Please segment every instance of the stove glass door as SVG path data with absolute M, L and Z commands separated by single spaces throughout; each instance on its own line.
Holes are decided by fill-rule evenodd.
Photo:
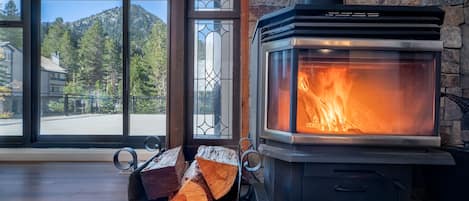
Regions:
M 378 51 L 358 50 L 308 49 L 300 49 L 299 53 L 297 85 L 297 107 L 296 132 L 308 134 L 344 134 L 367 135 L 386 135 L 427 136 L 434 135 L 435 113 L 436 65 L 436 54 L 431 52 Z M 280 107 L 288 107 L 282 103 Z

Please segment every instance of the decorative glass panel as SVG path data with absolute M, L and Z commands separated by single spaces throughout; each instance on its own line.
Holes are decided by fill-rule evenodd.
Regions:
M 23 40 L 21 28 L 0 28 L 0 136 L 21 136 L 22 134 L 23 120 L 22 122 L 23 110 L 23 63 L 22 42 Z
M 17 21 L 21 20 L 21 0 L 0 0 L 0 21 Z
M 194 5 L 196 11 L 233 11 L 234 4 L 233 0 L 196 0 L 194 1 L 195 5 L 195 7 Z
M 41 66 L 34 66 L 40 69 L 41 121 L 40 131 L 41 135 L 122 135 L 123 131 L 122 98 L 122 82 L 123 78 L 122 55 L 122 0 L 97 0 L 93 1 L 75 0 L 41 0 Z
M 130 122 L 130 135 L 165 135 L 166 131 L 166 110 L 167 80 L 167 36 L 168 22 L 167 15 L 168 1 L 164 0 L 135 0 L 131 2 L 130 17 L 130 42 L 131 46 L 130 59 L 130 95 L 129 100 Z
M 232 132 L 233 76 L 233 21 L 227 20 L 196 20 L 194 24 L 195 29 L 194 52 L 194 81 L 193 128 L 194 138 L 223 139 L 232 139 Z

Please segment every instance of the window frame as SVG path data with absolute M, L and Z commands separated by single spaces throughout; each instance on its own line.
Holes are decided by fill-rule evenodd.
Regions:
M 188 103 L 187 101 L 188 111 L 186 117 L 187 132 L 185 137 L 187 138 L 186 142 L 187 150 L 191 153 L 196 151 L 195 149 L 200 145 L 215 145 L 236 146 L 240 138 L 241 126 L 241 76 L 241 51 L 240 53 L 241 43 L 240 39 L 241 35 L 241 1 L 233 0 L 233 11 L 196 11 L 194 7 L 195 3 L 195 0 L 188 0 L 187 35 L 188 40 L 187 47 L 187 57 L 188 65 L 187 63 L 188 96 Z M 231 139 L 198 139 L 194 138 L 193 128 L 194 92 L 194 73 L 195 67 L 193 62 L 194 60 L 194 36 L 195 33 L 194 24 L 196 20 L 229 20 L 233 21 L 233 45 L 232 49 L 233 53 L 232 86 L 233 93 L 232 94 L 232 134 Z
M 41 135 L 40 132 L 40 97 L 39 93 L 36 93 L 33 99 L 33 103 L 37 103 L 36 107 L 33 108 L 32 114 L 37 114 L 38 118 L 33 118 L 34 123 L 33 125 L 36 130 L 34 137 L 32 147 L 62 147 L 66 148 L 70 147 L 79 148 L 88 148 L 92 147 L 109 148 L 117 148 L 127 146 L 139 148 L 143 148 L 144 139 L 148 136 L 130 136 L 130 119 L 129 104 L 130 88 L 130 35 L 129 24 L 131 0 L 120 0 L 122 4 L 122 42 L 123 46 L 122 53 L 123 80 L 122 101 L 122 117 L 123 121 L 121 125 L 123 129 L 122 134 L 102 135 L 85 134 L 81 135 L 71 135 L 67 134 L 61 135 Z M 40 64 L 40 60 L 41 48 L 40 39 L 36 39 L 36 51 L 34 52 L 39 59 L 34 59 L 36 66 Z M 40 16 L 41 0 L 36 8 L 40 11 L 33 25 L 39 25 L 36 30 L 40 30 Z M 33 74 L 36 79 L 33 79 L 34 83 L 40 83 L 40 73 L 37 68 Z M 165 136 L 159 136 L 163 144 L 165 145 L 169 131 L 167 128 Z M 168 1 L 168 11 L 171 9 L 172 5 L 178 1 Z M 168 30 L 171 23 L 170 12 L 168 12 Z M 168 120 L 170 115 L 167 111 L 166 118 Z M 35 36 L 40 36 L 39 31 Z M 169 92 L 166 96 L 168 101 Z M 168 39 L 170 38 L 169 31 L 168 33 Z M 34 91 L 41 90 L 36 88 Z M 167 77 L 169 81 L 171 78 Z M 168 47 L 170 42 L 168 41 Z M 166 106 L 168 110 L 168 104 Z
M 31 63 L 30 41 L 31 41 L 30 35 L 31 31 L 31 27 L 29 26 L 31 17 L 31 13 L 29 12 L 31 7 L 30 1 L 26 0 L 20 0 L 20 16 L 19 20 L 0 20 L 0 28 L 22 28 L 23 48 L 23 59 L 22 57 L 23 65 L 23 76 L 22 103 L 23 107 L 22 122 L 22 136 L 0 136 L 0 147 L 15 147 L 22 146 L 29 143 L 30 137 L 32 136 L 27 134 L 32 132 L 30 126 L 31 122 L 30 113 L 31 102 L 30 97 L 31 91 L 29 86 L 31 85 L 30 76 L 30 69 L 29 67 Z
M 45 148 L 91 148 L 95 147 L 104 148 L 117 148 L 127 146 L 138 148 L 143 148 L 144 139 L 148 136 L 129 136 L 129 129 L 130 120 L 129 107 L 129 98 L 130 92 L 129 88 L 130 80 L 130 57 L 128 57 L 130 50 L 129 25 L 130 11 L 131 0 L 121 0 L 123 13 L 123 27 L 122 31 L 123 35 L 123 49 L 122 53 L 123 57 L 122 63 L 123 67 L 123 114 L 123 131 L 122 135 L 40 135 L 40 107 L 41 103 L 40 92 L 40 69 L 33 66 L 40 66 L 41 50 L 40 29 L 41 31 L 41 0 L 21 0 L 21 21 L 0 21 L 0 27 L 18 27 L 23 28 L 23 131 L 22 136 L 0 136 L 0 147 L 22 147 Z M 169 104 L 174 98 L 168 89 L 167 99 L 166 136 L 160 136 L 163 145 L 167 144 L 166 141 L 170 139 L 169 135 L 172 131 L 169 121 L 183 115 L 181 114 L 171 115 Z M 184 2 L 168 0 L 168 47 L 172 47 L 171 36 L 170 31 L 173 25 L 172 17 L 174 12 L 174 8 L 180 8 Z M 168 60 L 168 86 L 177 76 L 170 77 L 171 73 L 172 48 L 167 48 Z
M 233 11 L 194 11 L 194 0 L 168 0 L 168 46 L 167 50 L 168 60 L 167 78 L 166 129 L 166 136 L 162 138 L 162 142 L 170 147 L 183 146 L 194 148 L 201 144 L 235 146 L 240 138 L 241 124 L 241 53 L 241 29 L 241 2 L 234 0 L 234 6 Z M 123 10 L 123 67 L 124 71 L 123 108 L 123 135 L 40 135 L 40 68 L 33 67 L 40 65 L 41 49 L 40 31 L 41 27 L 41 0 L 21 0 L 21 21 L 0 21 L 0 27 L 18 27 L 23 28 L 23 136 L 0 136 L 0 147 L 64 148 L 117 148 L 128 146 L 139 148 L 143 148 L 143 142 L 146 136 L 129 136 L 129 109 L 130 59 L 129 34 L 130 0 L 122 0 Z M 192 24 L 198 19 L 233 20 L 233 49 L 233 88 L 232 139 L 193 139 L 193 75 L 193 46 L 194 34 Z

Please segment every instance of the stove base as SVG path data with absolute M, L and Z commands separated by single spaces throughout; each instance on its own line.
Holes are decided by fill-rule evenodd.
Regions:
M 414 165 L 454 165 L 454 161 L 449 153 L 435 149 L 407 149 L 363 147 L 315 146 L 305 146 L 291 145 L 267 141 L 267 143 L 259 145 L 259 150 L 263 157 L 264 184 L 265 196 L 259 196 L 271 201 L 311 201 L 315 200 L 324 201 L 368 201 L 372 200 L 389 201 L 410 201 L 412 190 L 412 173 Z
M 329 201 L 367 201 L 371 200 L 390 201 L 406 201 L 410 200 L 411 189 L 412 169 L 410 166 L 357 164 L 331 164 L 309 163 L 292 163 L 265 156 L 264 161 L 264 185 L 267 199 L 271 201 L 309 201 L 314 200 Z

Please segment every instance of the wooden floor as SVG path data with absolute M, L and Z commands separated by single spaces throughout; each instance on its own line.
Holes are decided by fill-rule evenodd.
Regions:
M 127 201 L 127 189 L 128 175 L 120 174 L 118 170 L 113 167 L 112 163 L 54 163 L 49 162 L 45 163 L 0 163 L 0 201 Z

